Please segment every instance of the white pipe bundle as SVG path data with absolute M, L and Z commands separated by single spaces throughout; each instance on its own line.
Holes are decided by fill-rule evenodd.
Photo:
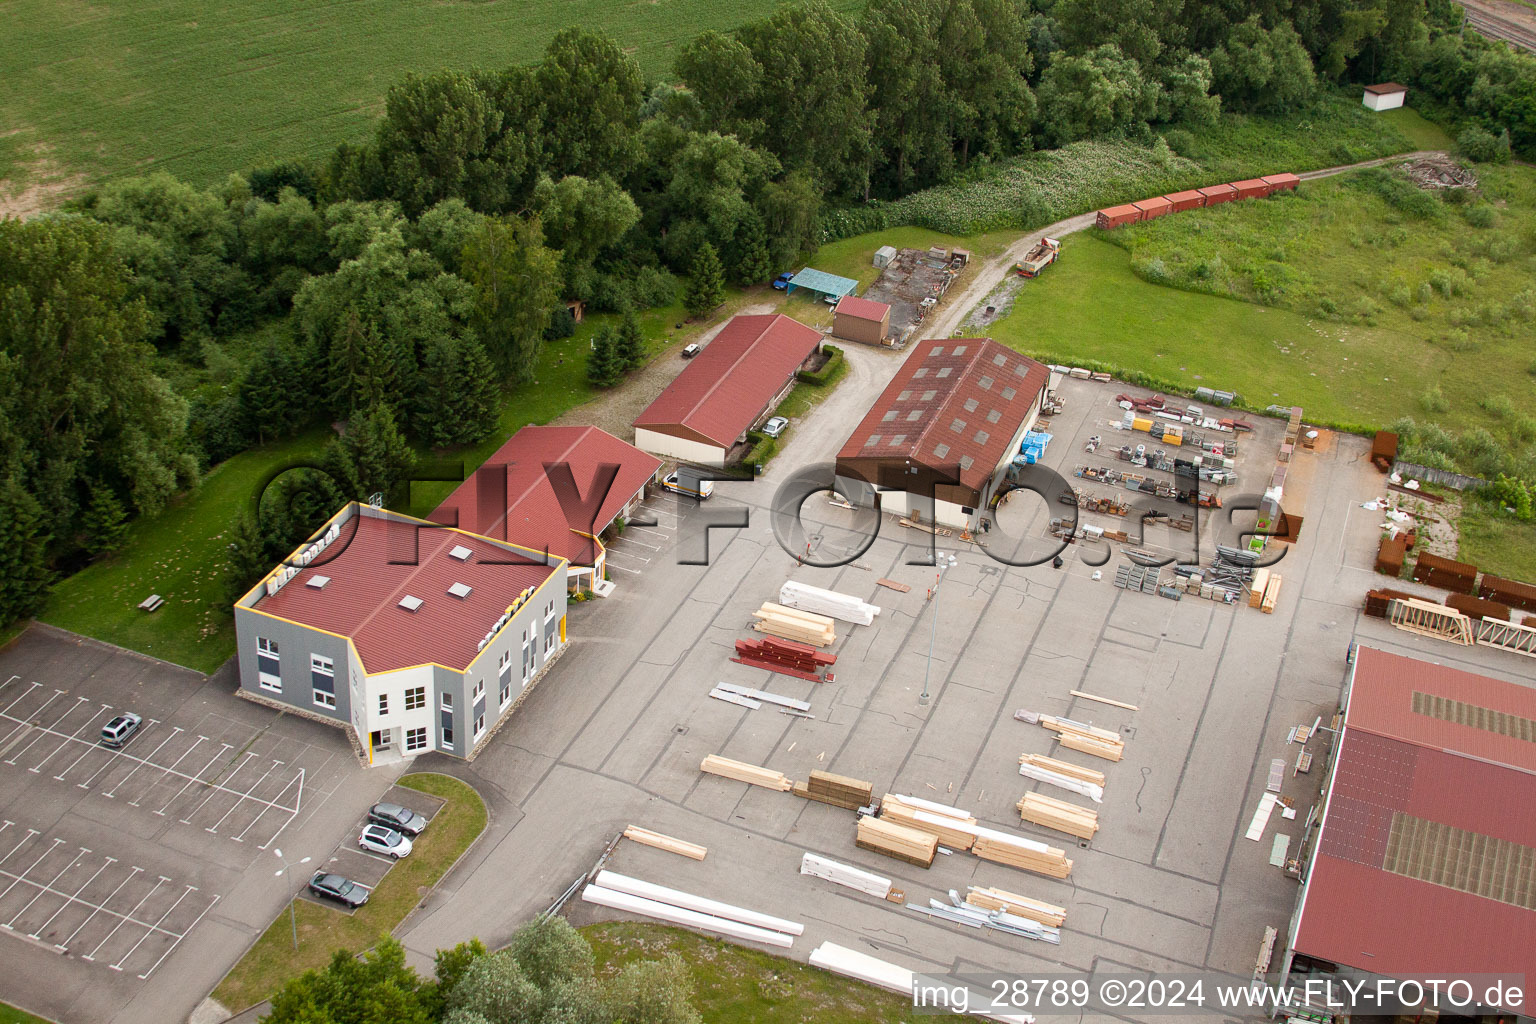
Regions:
M 861 625 L 870 625 L 882 609 L 854 597 L 792 581 L 782 584 L 778 602 L 783 605 Z
M 804 926 L 796 922 L 749 910 L 729 904 L 605 870 L 599 872 L 594 881 L 598 886 L 749 925 L 797 936 L 803 934 Z
M 821 878 L 883 899 L 889 895 L 892 885 L 891 879 L 807 852 L 802 857 L 801 874 Z
M 733 938 L 784 948 L 792 946 L 793 938 L 783 933 L 753 926 L 595 885 L 589 884 L 583 890 L 582 897 L 584 901 Z
M 967 811 L 951 806 L 907 795 L 893 794 L 901 802 L 939 814 L 962 819 L 968 819 L 972 817 Z
M 913 996 L 914 972 L 900 966 L 830 942 L 824 942 L 811 953 L 809 961 L 813 966 L 867 983 L 909 997 Z M 1027 1014 L 988 1014 L 976 1009 L 972 1015 L 1009 1024 L 1034 1024 L 1036 1018 Z M 972 1006 L 988 1006 L 994 997 L 977 992 L 972 994 L 969 1001 Z
M 1102 803 L 1103 788 L 1096 784 L 1072 778 L 1050 770 L 1026 763 L 1021 765 L 1019 771 L 1021 775 L 1065 789 L 1088 797 L 1096 803 Z

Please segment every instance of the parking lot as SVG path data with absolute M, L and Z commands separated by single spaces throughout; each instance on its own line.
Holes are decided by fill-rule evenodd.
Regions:
M 637 511 L 635 519 L 642 522 L 631 521 L 621 535 L 606 545 L 608 568 L 618 573 L 610 578 L 619 583 L 642 576 L 657 558 L 671 559 L 678 529 L 689 514 L 694 502 L 659 490 L 649 496 Z M 654 525 L 643 525 L 647 521 Z
M 338 874 L 372 891 L 381 883 L 398 861 L 391 858 L 359 847 L 357 840 L 362 829 L 371 820 L 365 812 L 356 818 L 351 827 L 346 831 L 329 857 L 306 866 L 306 879 L 318 870 Z M 446 801 L 442 798 L 397 785 L 390 788 L 378 801 L 402 806 L 427 818 L 429 825 Z M 317 897 L 306 888 L 299 894 L 303 898 L 333 908 L 342 913 L 352 912 L 333 901 Z

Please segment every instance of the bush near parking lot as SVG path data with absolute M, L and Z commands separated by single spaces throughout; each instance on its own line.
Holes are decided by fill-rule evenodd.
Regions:
M 805 370 L 797 371 L 796 380 L 818 386 L 822 386 L 835 379 L 839 379 L 844 371 L 841 368 L 844 361 L 844 356 L 842 350 L 834 346 L 824 345 L 823 350 L 828 357 L 819 368 L 813 371 Z
M 414 842 L 412 854 L 395 864 L 373 893 L 368 903 L 351 915 L 338 908 L 300 898 L 296 902 L 300 949 L 294 953 L 287 906 L 214 991 L 213 998 L 235 1012 L 267 999 L 285 983 L 308 970 L 324 967 L 336 949 L 359 953 L 393 930 L 421 902 L 420 890 L 430 890 L 482 832 L 488 819 L 485 805 L 473 788 L 453 777 L 432 773 L 417 773 L 400 778 L 399 784 L 447 800 L 430 825 Z M 294 887 L 308 880 L 306 876 L 284 881 Z

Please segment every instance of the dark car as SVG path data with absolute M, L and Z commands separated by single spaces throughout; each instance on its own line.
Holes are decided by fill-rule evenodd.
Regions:
M 424 830 L 429 821 L 426 817 L 397 804 L 382 802 L 371 807 L 368 816 L 370 821 L 390 828 L 405 835 L 414 837 Z
M 370 895 L 370 890 L 360 884 L 337 874 L 317 872 L 308 883 L 308 890 L 316 896 L 334 900 L 354 909 L 366 903 Z

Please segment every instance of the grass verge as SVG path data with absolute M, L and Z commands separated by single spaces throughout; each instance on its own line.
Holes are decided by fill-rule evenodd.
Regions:
M 357 953 L 371 947 L 381 936 L 390 933 L 422 899 L 421 893 L 431 889 L 486 827 L 486 806 L 472 787 L 447 775 L 419 773 L 401 777 L 399 784 L 447 800 L 427 830 L 415 841 L 413 852 L 390 870 L 367 904 L 351 915 L 338 908 L 302 899 L 294 899 L 300 949 L 294 952 L 287 906 L 215 989 L 212 997 L 236 1013 L 271 997 L 284 983 L 310 969 L 322 968 L 337 948 Z M 289 880 L 294 888 L 308 878 Z
M 1521 522 L 1492 503 L 1468 495 L 1464 501 L 1459 523 L 1458 558 L 1478 566 L 1480 570 L 1508 579 L 1536 582 L 1536 522 Z
M 0 1003 L 0 1024 L 53 1024 L 46 1019 L 32 1014 L 8 1004 Z
M 688 964 L 695 988 L 693 1004 L 709 1024 L 802 1024 L 808 1020 L 823 1024 L 894 1024 L 912 1019 L 911 1000 L 780 956 L 730 944 L 678 928 L 629 922 L 610 922 L 587 926 L 581 930 L 592 945 L 599 971 L 611 971 L 633 961 L 675 952 Z

